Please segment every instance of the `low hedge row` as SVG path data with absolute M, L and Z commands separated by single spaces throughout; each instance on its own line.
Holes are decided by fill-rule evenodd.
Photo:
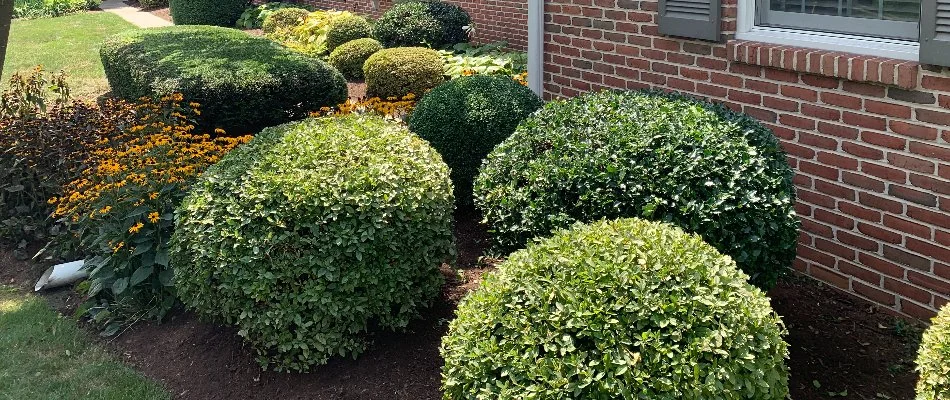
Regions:
M 335 106 L 347 99 L 347 86 L 342 75 L 324 62 L 282 47 L 264 38 L 254 37 L 234 29 L 203 26 L 179 26 L 164 28 L 133 30 L 108 38 L 101 50 L 102 61 L 113 93 L 122 98 L 133 99 L 154 94 L 182 93 L 186 99 L 201 103 L 203 112 L 197 126 L 206 132 L 220 127 L 232 134 L 244 134 L 295 119 L 306 117 L 309 112 L 325 106 Z
M 237 21 L 250 3 L 250 0 L 169 0 L 169 9 L 173 22 L 177 25 L 209 25 L 229 27 L 234 26 Z

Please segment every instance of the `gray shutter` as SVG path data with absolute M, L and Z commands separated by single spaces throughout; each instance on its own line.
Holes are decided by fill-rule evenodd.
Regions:
M 945 66 L 950 66 L 950 0 L 923 0 L 921 4 L 921 16 L 920 25 L 921 29 L 920 42 L 920 63 L 931 64 Z
M 658 17 L 659 33 L 667 35 L 709 40 L 720 41 L 720 23 L 721 5 L 720 0 L 659 0 L 659 13 Z

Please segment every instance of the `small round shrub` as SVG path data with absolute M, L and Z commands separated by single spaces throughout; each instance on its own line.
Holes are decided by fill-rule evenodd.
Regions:
M 263 128 L 305 117 L 312 111 L 344 102 L 348 98 L 346 82 L 342 75 L 327 63 L 283 47 L 265 38 L 255 37 L 236 29 L 205 26 L 177 26 L 173 27 L 131 30 L 108 38 L 100 50 L 104 69 L 113 93 L 118 97 L 133 100 L 145 96 L 182 93 L 187 101 L 201 103 L 202 113 L 196 124 L 200 131 L 209 132 L 219 127 L 232 134 L 251 133 Z
M 750 117 L 717 106 L 680 95 L 652 92 L 605 91 L 550 103 L 520 124 L 515 133 L 490 153 L 475 182 L 474 199 L 494 233 L 499 250 L 519 248 L 534 237 L 545 236 L 555 229 L 565 227 L 576 221 L 585 222 L 606 218 L 636 217 L 669 222 L 704 237 L 712 245 L 729 256 L 762 288 L 769 288 L 790 265 L 795 256 L 799 222 L 794 212 L 795 194 L 786 157 L 773 133 Z
M 169 0 L 139 0 L 139 5 L 144 9 L 153 9 L 167 7 L 169 3 Z
M 290 7 L 278 9 L 267 16 L 262 24 L 262 30 L 265 35 L 270 35 L 280 31 L 292 28 L 305 19 L 310 12 L 306 9 Z
M 363 67 L 366 60 L 372 55 L 378 51 L 383 50 L 383 46 L 377 40 L 370 38 L 363 38 L 347 42 L 337 47 L 330 55 L 328 60 L 330 64 L 341 72 L 346 79 L 355 80 L 359 80 L 363 79 Z
M 457 201 L 462 205 L 470 205 L 473 181 L 483 160 L 495 146 L 511 135 L 520 122 L 543 105 L 543 101 L 529 89 L 506 76 L 488 76 L 482 75 L 458 78 L 438 86 L 421 99 L 408 120 L 409 129 L 429 142 L 441 155 L 450 168 Z
M 262 366 L 282 370 L 302 370 L 327 362 L 331 356 L 357 356 L 366 346 L 364 335 L 371 326 L 383 329 L 401 329 L 438 294 L 442 279 L 438 267 L 454 254 L 452 234 L 453 201 L 448 169 L 436 151 L 402 126 L 379 117 L 353 116 L 312 119 L 265 129 L 249 143 L 233 151 L 203 174 L 179 209 L 170 254 L 181 302 L 199 313 L 237 326 L 240 334 L 256 349 Z
M 461 302 L 442 344 L 444 398 L 449 399 L 487 398 L 496 399 L 731 399 L 784 400 L 788 392 L 787 344 L 783 340 L 785 329 L 763 292 L 751 286 L 733 261 L 693 235 L 667 224 L 636 219 L 623 219 L 576 226 L 515 253 Z
M 341 45 L 348 42 L 358 39 L 372 37 L 372 26 L 366 18 L 356 15 L 351 15 L 345 17 L 333 20 L 327 34 L 327 47 L 329 52 L 331 52 Z
M 374 28 L 374 36 L 387 47 L 414 46 L 421 45 L 438 48 L 468 41 L 468 37 L 465 27 L 471 24 L 471 18 L 465 10 L 456 5 L 439 1 L 414 1 L 398 2 L 376 21 Z
M 384 98 L 395 97 L 399 98 L 410 93 L 420 96 L 429 90 L 444 82 L 443 75 L 443 59 L 436 50 L 418 47 L 401 47 L 381 50 L 370 56 L 364 64 L 363 70 L 366 83 L 368 96 Z
M 175 25 L 213 25 L 217 26 L 230 27 L 234 26 L 236 22 L 249 4 L 249 0 L 169 0 L 170 14 Z
M 943 307 L 932 321 L 932 326 L 924 332 L 917 360 L 917 370 L 920 376 L 916 389 L 917 395 L 917 400 L 939 400 L 950 399 L 950 304 Z
M 375 21 L 373 32 L 374 37 L 386 47 L 415 46 L 426 45 L 437 48 L 441 43 L 443 32 L 442 24 L 433 16 L 428 13 L 428 6 L 420 2 L 408 2 L 406 3 L 396 4 Z

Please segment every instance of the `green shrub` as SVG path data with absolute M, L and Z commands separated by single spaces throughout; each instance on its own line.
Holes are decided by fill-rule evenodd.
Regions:
M 329 63 L 336 68 L 348 79 L 355 80 L 359 80 L 363 79 L 363 65 L 368 58 L 375 53 L 383 49 L 383 47 L 377 40 L 370 38 L 363 38 L 347 42 L 337 47 L 329 56 Z
M 170 13 L 173 21 L 176 25 L 211 25 L 227 27 L 233 27 L 250 2 L 247 0 L 169 0 Z
M 294 52 L 264 38 L 254 37 L 235 29 L 192 26 L 134 30 L 108 38 L 101 51 L 104 68 L 114 95 L 132 100 L 153 93 L 164 94 L 180 91 L 187 99 L 200 103 L 203 111 L 198 126 L 207 132 L 218 127 L 235 134 L 251 133 L 261 128 L 304 117 L 323 106 L 333 106 L 347 99 L 346 82 L 340 73 L 322 61 Z
M 401 47 L 397 48 L 384 49 L 375 53 L 368 58 L 363 67 L 367 88 L 367 95 L 371 97 L 379 97 L 385 99 L 391 97 L 400 98 L 410 93 L 420 96 L 443 82 L 443 64 L 439 53 L 431 49 L 416 47 Z
M 924 333 L 917 360 L 917 371 L 921 374 L 916 388 L 917 400 L 939 400 L 950 399 L 950 304 L 946 304 L 932 321 L 932 326 Z
M 264 34 L 271 38 L 275 34 L 279 35 L 294 28 L 308 17 L 309 11 L 301 8 L 295 8 L 290 7 L 279 9 L 267 15 L 261 26 Z
M 168 0 L 139 0 L 139 6 L 145 9 L 154 9 L 166 7 L 168 6 Z
M 238 326 L 240 334 L 257 349 L 261 364 L 280 370 L 304 370 L 336 356 L 356 356 L 365 349 L 364 334 L 370 326 L 388 329 L 403 328 L 439 291 L 442 278 L 438 267 L 453 255 L 452 228 L 453 201 L 448 169 L 435 150 L 401 126 L 378 117 L 352 116 L 315 119 L 265 129 L 250 143 L 235 150 L 206 172 L 179 209 L 171 257 L 181 301 L 198 312 Z
M 477 75 L 488 75 L 527 76 L 527 54 L 523 52 L 515 52 L 504 50 L 508 46 L 507 42 L 501 41 L 483 45 L 476 46 L 465 43 L 456 44 L 451 50 L 440 50 L 445 66 L 445 76 L 449 79 L 455 79 L 462 76 Z
M 636 217 L 670 222 L 690 232 L 697 233 L 722 252 L 734 258 L 739 266 L 762 288 L 772 287 L 777 277 L 787 270 L 795 256 L 799 223 L 794 212 L 795 194 L 785 154 L 772 132 L 753 119 L 721 107 L 678 95 L 653 92 L 602 92 L 550 103 L 521 124 L 515 133 L 489 155 L 475 183 L 475 204 L 481 209 L 500 249 L 520 248 L 531 239 L 578 221 L 586 222 L 603 218 Z
M 319 10 L 308 14 L 304 20 L 285 32 L 272 38 L 272 39 L 280 42 L 285 46 L 310 55 L 312 56 L 321 57 L 329 53 L 328 38 L 333 24 L 338 21 L 356 16 L 349 11 Z
M 515 253 L 495 272 L 486 276 L 479 287 L 462 301 L 442 343 L 444 399 L 529 399 L 731 399 L 784 400 L 788 392 L 787 344 L 781 339 L 786 330 L 763 293 L 747 283 L 748 277 L 737 268 L 734 262 L 695 236 L 667 224 L 635 219 L 624 219 L 577 226 Z
M 21 18 L 26 19 L 50 17 L 55 17 L 78 12 L 89 10 L 97 7 L 101 4 L 101 0 L 14 0 L 13 19 Z
M 464 27 L 471 23 L 469 15 L 462 9 L 455 5 L 438 1 L 411 1 L 396 4 L 382 15 L 376 22 L 374 26 L 374 36 L 387 47 L 412 46 L 423 45 L 436 48 L 469 41 Z
M 520 122 L 543 105 L 543 101 L 527 87 L 519 84 L 509 77 L 473 76 L 461 78 L 442 84 L 421 98 L 408 121 L 409 129 L 429 142 L 442 156 L 451 169 L 452 180 L 455 188 L 455 196 L 460 205 L 471 204 L 472 185 L 482 161 L 494 147 L 512 134 Z
M 341 45 L 353 40 L 372 37 L 372 26 L 366 18 L 356 15 L 352 15 L 347 17 L 338 19 L 333 21 L 327 34 L 327 47 L 329 52 L 331 52 Z
M 261 29 L 266 19 L 276 11 L 287 8 L 297 8 L 309 12 L 304 5 L 299 5 L 294 3 L 278 2 L 270 2 L 246 8 L 236 22 L 236 26 L 241 29 Z

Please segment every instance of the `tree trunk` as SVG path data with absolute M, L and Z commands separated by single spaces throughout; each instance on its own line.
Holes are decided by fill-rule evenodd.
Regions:
M 0 72 L 2 72 L 5 60 L 5 59 L 13 13 L 14 0 L 0 0 Z

